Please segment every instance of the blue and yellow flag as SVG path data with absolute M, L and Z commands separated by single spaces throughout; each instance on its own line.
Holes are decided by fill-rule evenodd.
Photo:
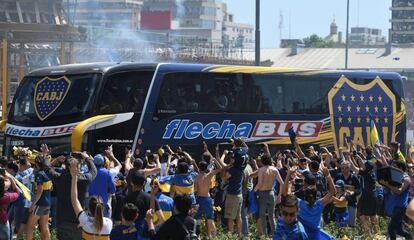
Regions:
M 31 201 L 31 193 L 30 189 L 29 189 L 23 184 L 15 178 L 13 177 L 17 186 L 24 197 L 27 201 Z
M 372 120 L 371 119 L 370 128 L 370 135 L 371 145 L 374 146 L 377 144 L 381 144 L 381 142 L 379 138 L 378 132 L 374 121 Z
M 399 160 L 406 161 L 405 157 L 404 156 L 400 150 L 398 150 L 397 153 L 397 159 Z

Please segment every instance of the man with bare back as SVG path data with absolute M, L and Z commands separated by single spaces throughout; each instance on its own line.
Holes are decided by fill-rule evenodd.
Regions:
M 210 239 L 210 237 L 215 234 L 216 230 L 214 222 L 213 200 L 210 196 L 210 189 L 212 185 L 211 183 L 213 178 L 217 173 L 221 171 L 222 167 L 219 162 L 215 159 L 213 159 L 216 166 L 216 170 L 209 171 L 208 167 L 208 163 L 205 161 L 201 161 L 198 165 L 200 172 L 195 181 L 195 192 L 197 196 L 197 203 L 199 206 L 198 211 L 195 217 L 198 221 L 204 216 L 207 221 L 207 235 Z
M 277 168 L 272 165 L 272 159 L 269 154 L 265 154 L 261 157 L 261 161 L 263 165 L 258 171 L 258 182 L 253 191 L 258 192 L 259 199 L 259 214 L 261 222 L 262 233 L 266 235 L 267 223 L 266 215 L 267 216 L 271 229 L 270 235 L 274 233 L 275 229 L 274 215 L 275 201 L 275 195 L 273 187 L 276 179 L 279 183 L 279 187 L 283 185 L 283 181 L 281 177 Z

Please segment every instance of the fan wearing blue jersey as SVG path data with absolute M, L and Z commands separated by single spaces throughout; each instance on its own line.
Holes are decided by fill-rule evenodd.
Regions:
M 292 194 L 282 198 L 281 207 L 281 216 L 278 220 L 275 232 L 273 236 L 273 240 L 283 240 L 287 239 L 292 240 L 307 240 L 309 239 L 302 224 L 298 221 L 299 209 L 298 204 L 298 200 L 296 196 Z
M 30 216 L 28 221 L 27 230 L 27 239 L 33 239 L 33 230 L 37 222 L 39 221 L 39 226 L 41 233 L 42 239 L 49 239 L 50 237 L 49 227 L 48 223 L 51 203 L 52 182 L 48 175 L 47 176 L 44 170 L 45 165 L 48 160 L 46 155 L 38 155 L 35 160 L 35 168 L 36 172 L 35 176 L 36 188 L 36 194 L 34 199 L 29 209 Z
M 335 186 L 337 190 L 336 194 L 332 197 L 334 205 L 335 218 L 336 224 L 339 227 L 345 227 L 347 224 L 349 217 L 348 208 L 347 210 L 348 204 L 349 195 L 345 188 L 345 184 L 343 180 L 339 180 L 335 182 Z
M 178 161 L 177 170 L 177 174 L 176 174 L 172 177 L 170 181 L 172 188 L 170 194 L 171 197 L 174 197 L 176 195 L 182 195 L 186 194 L 190 195 L 190 196 L 192 200 L 192 204 L 195 205 L 196 201 L 194 193 L 194 185 L 195 179 L 197 175 L 197 172 L 190 172 L 189 169 L 189 165 L 186 161 L 190 161 L 194 167 L 194 168 L 198 170 L 198 168 L 194 160 L 187 154 L 187 155 L 186 159 L 181 159 Z
M 320 224 L 322 217 L 323 211 L 325 206 L 331 202 L 332 198 L 335 193 L 335 188 L 334 183 L 328 169 L 322 164 L 320 164 L 319 168 L 322 172 L 328 183 L 329 192 L 322 198 L 317 200 L 317 189 L 313 186 L 309 186 L 304 189 L 303 194 L 303 199 L 299 199 L 299 207 L 300 209 L 298 219 L 303 225 L 309 238 L 312 239 L 317 239 L 321 240 L 326 239 L 333 239 L 320 228 Z M 288 196 L 289 186 L 293 175 L 297 171 L 297 167 L 293 167 L 288 170 L 287 175 L 285 181 L 283 185 L 282 192 L 283 197 Z
M 121 225 L 119 225 L 113 228 L 110 233 L 110 239 L 113 240 L 142 240 L 147 239 L 143 237 L 143 235 L 144 229 L 139 225 L 135 224 L 135 220 L 137 219 L 138 215 L 138 209 L 135 205 L 131 203 L 128 203 L 123 206 L 121 216 L 122 220 L 121 221 Z
M 150 204 L 151 209 L 155 209 L 155 202 L 158 201 L 159 205 L 164 217 L 164 221 L 158 221 L 160 220 L 157 215 L 154 215 L 153 221 L 156 226 L 161 224 L 165 221 L 169 219 L 174 213 L 174 200 L 170 197 L 166 195 L 163 193 L 161 188 L 160 187 L 160 181 L 157 177 L 151 181 L 151 205 Z

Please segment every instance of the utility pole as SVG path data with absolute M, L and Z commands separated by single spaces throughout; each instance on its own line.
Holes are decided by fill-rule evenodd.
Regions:
M 255 64 L 256 66 L 260 66 L 260 0 L 256 0 L 256 15 L 255 38 Z
M 349 31 L 349 0 L 347 0 L 347 11 L 346 28 L 346 40 L 345 57 L 345 69 L 348 69 L 348 57 L 349 41 L 349 35 L 348 37 Z

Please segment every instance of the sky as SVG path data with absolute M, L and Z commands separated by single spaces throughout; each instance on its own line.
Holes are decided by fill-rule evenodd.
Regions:
M 303 38 L 315 33 L 323 37 L 328 36 L 330 25 L 334 18 L 338 26 L 338 31 L 342 31 L 345 38 L 346 24 L 346 0 L 261 0 L 261 48 L 273 48 L 278 47 L 280 39 L 279 23 L 282 15 L 283 21 L 282 38 Z M 389 20 L 391 16 L 390 8 L 392 0 L 350 0 L 350 8 L 349 29 L 356 26 L 363 27 L 378 28 L 382 30 L 382 35 L 388 37 L 388 30 L 391 26 Z M 229 12 L 234 14 L 234 21 L 244 23 L 255 24 L 255 0 L 222 0 L 227 4 Z

